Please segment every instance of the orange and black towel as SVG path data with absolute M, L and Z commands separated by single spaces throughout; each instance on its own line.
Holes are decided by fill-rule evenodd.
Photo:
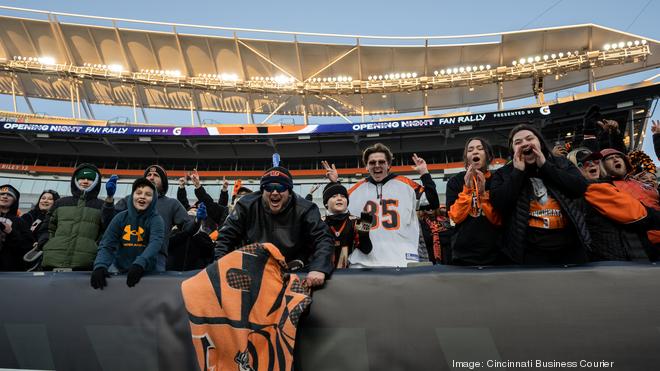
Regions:
M 278 248 L 269 243 L 247 245 L 225 256 L 182 283 L 182 294 L 189 317 L 193 341 L 200 370 L 291 370 L 293 366 L 293 353 L 298 320 L 311 303 L 311 297 L 297 276 L 285 274 L 286 263 Z

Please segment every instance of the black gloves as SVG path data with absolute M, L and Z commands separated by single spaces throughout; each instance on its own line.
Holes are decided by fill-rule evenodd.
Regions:
M 368 233 L 370 230 L 373 224 L 373 216 L 370 214 L 366 212 L 362 212 L 361 215 L 360 219 L 357 221 L 356 226 L 358 233 Z
M 91 286 L 95 289 L 99 289 L 103 290 L 103 288 L 108 285 L 107 284 L 106 277 L 109 277 L 109 274 L 106 268 L 101 267 L 94 270 L 93 271 L 91 275 Z
M 127 280 L 126 282 L 128 287 L 132 287 L 136 285 L 140 280 L 142 277 L 144 273 L 144 268 L 137 264 L 132 264 L 128 271 L 127 276 Z
M 102 289 L 107 286 L 107 282 L 106 278 L 110 276 L 107 269 L 108 268 L 98 268 L 93 271 L 91 277 L 91 286 L 95 289 Z M 136 285 L 140 280 L 144 274 L 144 269 L 140 265 L 134 264 L 128 269 L 127 275 L 127 280 L 126 282 L 128 287 L 132 287 Z

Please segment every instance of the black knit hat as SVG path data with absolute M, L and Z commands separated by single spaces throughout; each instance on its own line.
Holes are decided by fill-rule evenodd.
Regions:
M 290 191 L 293 187 L 293 180 L 289 170 L 283 167 L 277 166 L 269 169 L 264 173 L 260 182 L 260 186 L 263 190 L 264 185 L 272 183 L 277 183 L 286 186 Z
M 138 178 L 133 182 L 132 189 L 131 193 L 134 193 L 136 189 L 146 186 L 150 188 L 154 191 L 154 195 L 158 194 L 157 193 L 157 190 L 154 184 L 151 182 L 146 178 Z
M 162 193 L 166 194 L 168 190 L 168 183 L 167 174 L 164 168 L 159 165 L 154 164 L 146 168 L 144 174 L 145 179 L 149 173 L 151 172 L 155 172 L 161 177 Z
M 323 193 L 323 203 L 327 209 L 328 200 L 333 196 L 337 194 L 343 195 L 347 200 L 347 206 L 348 204 L 348 192 L 346 188 L 341 184 L 337 182 L 332 182 L 327 184 L 324 188 Z

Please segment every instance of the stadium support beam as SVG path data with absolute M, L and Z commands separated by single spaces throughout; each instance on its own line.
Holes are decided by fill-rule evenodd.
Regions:
M 90 102 L 88 96 L 85 100 L 85 103 L 87 107 L 88 113 L 89 111 L 90 117 L 91 119 L 96 120 L 95 114 L 94 113 Z M 85 91 L 84 88 L 83 91 Z
M 294 34 L 294 44 L 296 52 L 297 65 L 298 69 L 298 75 L 299 75 L 298 79 L 301 81 L 305 81 L 304 74 L 303 76 L 302 60 L 300 52 L 299 43 L 296 36 Z
M 23 20 L 20 20 L 20 23 L 32 48 L 36 56 L 42 56 L 41 52 L 38 47 L 28 29 Z
M 362 63 L 362 56 L 360 39 L 356 38 L 357 55 L 358 59 L 358 79 L 363 82 Z
M 92 45 L 94 45 L 94 50 L 99 62 L 105 65 L 104 59 L 98 48 L 98 45 L 92 33 L 90 28 L 88 28 L 87 31 L 89 37 Z
M 112 21 L 112 22 L 115 34 L 115 37 L 118 44 L 126 67 L 130 70 L 134 70 L 133 66 L 131 65 L 126 52 L 125 46 L 122 39 L 118 28 L 115 20 Z
M 328 64 L 309 76 L 308 77 L 306 81 L 308 81 L 324 71 L 350 54 L 355 51 L 359 49 L 357 45 L 352 48 L 343 54 L 339 56 L 333 60 Z
M 361 81 L 363 80 L 362 69 L 362 50 L 360 40 L 358 37 L 356 40 L 357 47 L 358 63 L 358 70 L 359 80 Z M 364 107 L 364 94 L 360 93 L 360 108 L 359 112 L 361 117 L 361 123 L 365 122 Z
M 261 123 L 262 124 L 264 124 L 283 107 L 291 98 L 291 96 L 284 101 L 264 119 Z
M 48 19 L 51 27 L 51 31 L 52 31 L 57 41 L 58 46 L 66 58 L 67 63 L 71 64 L 75 64 L 75 61 L 70 49 L 65 39 L 58 20 L 56 15 L 49 14 Z
M 190 108 L 191 122 L 191 126 L 195 127 L 194 111 L 195 111 L 194 107 L 194 103 L 191 94 L 190 103 Z M 200 123 L 201 125 L 201 122 Z
M 73 84 L 73 80 L 69 80 L 69 90 L 71 106 L 71 113 L 72 111 L 71 117 L 75 117 L 75 108 L 74 99 Z
M 352 124 L 353 122 L 336 109 L 331 105 L 328 104 L 327 107 L 329 108 L 337 114 L 347 122 L 347 123 Z
M 197 145 L 192 143 L 190 139 L 185 139 L 185 143 L 195 154 L 199 154 L 199 152 L 197 148 Z
M 86 100 L 82 100 L 81 102 L 82 104 L 82 108 L 84 112 L 87 119 L 93 119 L 89 110 L 88 107 Z
M 30 113 L 35 114 L 35 111 L 27 94 L 27 90 L 26 90 L 22 80 L 21 79 L 20 75 L 16 74 L 12 74 L 18 84 L 19 88 L 23 93 L 23 97 L 27 105 L 30 112 Z
M 80 86 L 82 91 L 82 94 L 84 99 L 82 100 L 84 109 L 89 120 L 90 119 L 95 119 L 95 115 L 94 114 L 91 106 L 89 102 L 90 102 L 89 94 L 87 92 L 84 81 L 82 81 Z
M 251 51 L 262 59 L 264 60 L 288 76 L 291 77 L 300 82 L 296 77 L 284 68 L 280 66 L 269 58 L 264 55 L 260 52 L 239 39 L 237 38 L 236 37 L 237 42 L 244 46 L 246 48 Z
M 593 68 L 589 68 L 587 71 L 588 75 L 588 92 L 592 92 L 596 90 L 594 78 L 594 73 Z M 589 27 L 588 30 L 588 51 L 592 51 L 593 43 L 593 27 Z
M 303 113 L 303 123 L 306 127 L 309 123 L 308 118 L 307 105 L 306 103 L 307 97 L 306 95 L 302 97 L 303 107 L 302 105 Z
M 13 105 L 13 109 L 14 113 L 17 113 L 17 104 L 16 97 L 15 84 L 12 78 L 11 81 L 12 99 Z
M 504 99 L 504 94 L 503 83 L 498 81 L 497 86 L 498 91 L 497 94 L 497 108 L 501 112 L 504 108 L 504 103 L 503 105 Z
M 183 67 L 184 67 L 186 76 L 191 76 L 192 78 L 191 72 L 191 68 L 189 62 L 186 57 L 185 53 L 183 51 L 182 46 L 178 32 L 175 25 L 174 27 L 173 25 L 173 33 L 174 33 L 177 46 Z
M 102 137 L 102 140 L 104 143 L 105 144 L 113 150 L 118 153 L 121 153 L 121 151 L 111 142 L 110 141 L 107 137 Z
M 244 82 L 248 79 L 247 75 L 247 71 L 240 49 L 240 41 L 237 36 L 236 32 L 233 33 L 235 49 L 241 68 Z M 253 111 L 251 101 L 249 93 L 246 97 L 246 116 L 248 124 L 254 124 L 254 117 L 252 113 Z
M 35 148 L 40 150 L 41 149 L 40 145 L 35 142 L 33 138 L 30 138 L 25 135 L 26 134 L 19 133 L 18 135 L 26 142 Z
M 305 81 L 303 69 L 302 64 L 302 59 L 300 51 L 299 44 L 297 37 L 294 34 L 294 40 L 296 52 L 297 62 L 299 73 L 299 77 L 300 81 Z M 307 103 L 306 94 L 301 97 L 302 104 L 303 120 L 304 126 L 308 125 Z
M 215 74 L 220 74 L 217 63 L 216 59 L 213 54 L 211 46 L 209 42 L 209 38 L 205 38 L 205 41 L 209 58 L 210 59 L 212 63 L 214 68 Z
M 153 58 L 155 63 L 158 68 L 158 70 L 163 70 L 162 66 L 154 47 L 148 32 L 145 35 Z
M 136 88 L 134 85 L 132 90 L 131 90 L 133 114 L 134 123 L 137 123 L 137 116 L 136 97 Z
M 76 80 L 72 80 L 75 85 L 75 90 L 77 106 L 77 118 L 80 119 L 81 117 L 81 103 L 79 89 L 79 85 Z

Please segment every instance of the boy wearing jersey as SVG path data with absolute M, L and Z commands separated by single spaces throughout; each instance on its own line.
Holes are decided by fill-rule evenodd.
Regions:
M 368 255 L 357 249 L 349 256 L 349 267 L 406 267 L 408 263 L 419 262 L 418 248 L 420 237 L 419 223 L 416 212 L 417 201 L 424 193 L 432 209 L 439 208 L 439 201 L 435 186 L 424 160 L 415 154 L 412 159 L 416 165 L 412 167 L 421 175 L 422 186 L 407 178 L 390 172 L 393 156 L 388 147 L 380 142 L 364 150 L 362 158 L 370 175 L 349 189 L 349 212 L 354 215 L 359 215 L 363 212 L 371 214 L 373 221 L 369 235 L 373 248 Z M 338 175 L 334 166 L 330 167 L 327 162 L 322 162 L 332 183 L 338 181 Z

